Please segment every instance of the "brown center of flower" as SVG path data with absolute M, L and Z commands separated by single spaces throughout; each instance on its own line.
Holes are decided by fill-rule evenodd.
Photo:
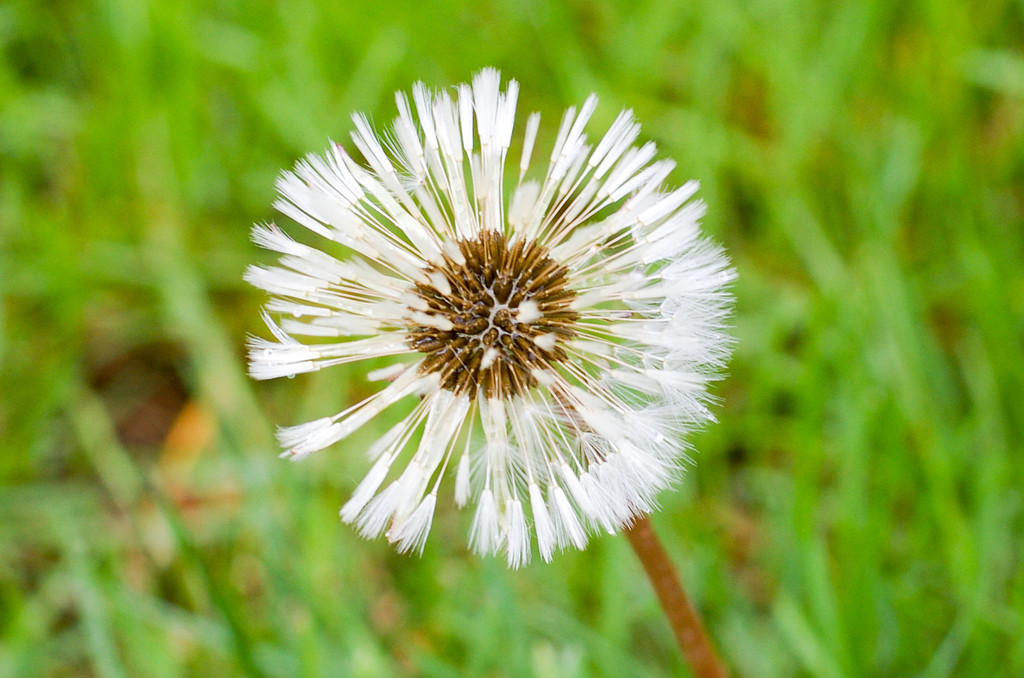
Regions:
M 437 322 L 427 323 L 422 315 L 412 321 L 408 342 L 411 348 L 426 355 L 420 369 L 423 374 L 439 373 L 442 388 L 474 398 L 480 388 L 486 398 L 506 398 L 524 393 L 536 383 L 532 370 L 546 368 L 567 358 L 561 343 L 575 334 L 573 327 L 579 315 L 570 308 L 576 294 L 569 286 L 569 269 L 551 259 L 546 249 L 534 242 L 517 238 L 511 241 L 504 233 L 485 229 L 476 239 L 456 242 L 464 263 L 459 263 L 446 254 L 439 265 L 432 265 L 426 270 L 430 283 L 415 283 L 414 291 L 427 306 L 426 315 Z

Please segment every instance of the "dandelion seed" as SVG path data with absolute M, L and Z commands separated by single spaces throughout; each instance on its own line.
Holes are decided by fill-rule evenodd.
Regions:
M 344 261 L 288 237 L 274 225 L 254 227 L 253 241 L 282 255 L 278 267 L 251 266 L 246 279 L 272 295 L 264 315 L 274 340 L 250 339 L 250 374 L 257 379 L 291 376 L 343 363 L 375 360 L 368 377 L 387 382 L 377 393 L 333 416 L 280 431 L 287 458 L 300 458 L 343 440 L 386 410 L 406 409 L 371 450 L 372 468 L 340 515 L 369 539 L 384 533 L 400 551 L 419 552 L 426 541 L 438 495 L 475 509 L 469 545 L 481 555 L 504 551 L 511 568 L 529 561 L 534 537 L 545 561 L 555 549 L 585 547 L 588 532 L 615 531 L 652 510 L 657 494 L 677 480 L 688 460 L 683 436 L 711 418 L 707 388 L 728 358 L 731 342 L 722 329 L 732 301 L 726 287 L 734 275 L 723 252 L 698 233 L 704 204 L 693 199 L 696 181 L 674 190 L 663 183 L 674 164 L 656 160 L 654 144 L 634 145 L 640 130 L 629 110 L 592 146 L 585 131 L 597 97 L 565 113 L 545 172 L 529 179 L 540 115 L 528 116 L 516 153 L 520 164 L 506 177 L 505 164 L 512 147 L 518 85 L 513 81 L 501 92 L 499 72 L 488 68 L 452 92 L 432 93 L 418 83 L 411 98 L 397 94 L 399 113 L 387 142 L 378 141 L 365 117 L 356 115 L 352 139 L 367 165 L 359 164 L 338 144 L 322 156 L 310 156 L 279 178 L 277 208 L 303 226 L 351 251 Z

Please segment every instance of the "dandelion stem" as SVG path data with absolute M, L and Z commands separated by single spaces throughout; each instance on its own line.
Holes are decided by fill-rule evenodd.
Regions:
M 671 626 L 681 650 L 696 678 L 727 678 L 729 674 L 715 651 L 699 617 L 682 587 L 678 576 L 667 554 L 653 529 L 649 517 L 644 516 L 624 532 L 645 570 Z

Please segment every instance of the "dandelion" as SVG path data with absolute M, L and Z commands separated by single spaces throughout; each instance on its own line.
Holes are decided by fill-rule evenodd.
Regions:
M 678 479 L 689 461 L 684 435 L 710 419 L 708 387 L 727 359 L 731 344 L 722 327 L 729 310 L 732 272 L 722 251 L 702 236 L 698 224 L 705 211 L 693 180 L 674 190 L 664 184 L 675 163 L 657 158 L 654 143 L 638 145 L 639 127 L 631 111 L 623 111 L 594 144 L 584 132 L 598 102 L 594 95 L 564 114 L 543 175 L 530 173 L 540 122 L 537 112 L 527 117 L 520 143 L 514 140 L 518 84 L 512 79 L 502 92 L 499 73 L 489 68 L 451 91 L 431 92 L 422 84 L 396 96 L 398 115 L 389 134 L 378 137 L 365 116 L 355 115 L 352 140 L 362 163 L 333 142 L 324 156 L 311 155 L 278 180 L 277 210 L 350 254 L 341 259 L 291 238 L 273 224 L 255 226 L 252 239 L 281 255 L 278 266 L 252 266 L 245 279 L 272 295 L 263 314 L 273 339 L 250 338 L 250 373 L 256 380 L 290 376 L 357 361 L 375 361 L 368 377 L 384 383 L 374 394 L 336 414 L 278 431 L 287 458 L 299 459 L 337 443 L 389 409 L 394 424 L 368 448 L 369 470 L 342 508 L 340 517 L 369 539 L 383 534 L 403 553 L 423 550 L 439 495 L 473 511 L 469 543 L 478 554 L 504 553 L 512 569 L 529 561 L 534 543 L 545 562 L 559 549 L 584 547 L 593 532 L 615 532 L 655 509 L 658 494 Z M 510 154 L 519 164 L 506 175 Z

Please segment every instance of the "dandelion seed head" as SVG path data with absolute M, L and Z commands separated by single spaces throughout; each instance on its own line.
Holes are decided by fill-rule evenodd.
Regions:
M 300 243 L 272 224 L 254 227 L 253 241 L 281 255 L 277 266 L 251 266 L 245 279 L 271 295 L 262 316 L 273 339 L 250 339 L 250 374 L 257 379 L 289 377 L 347 363 L 375 361 L 366 377 L 383 385 L 371 395 L 335 414 L 279 431 L 285 458 L 299 459 L 340 442 L 402 401 L 408 404 L 370 448 L 368 474 L 341 509 L 341 518 L 369 539 L 383 534 L 402 553 L 423 550 L 439 498 L 473 512 L 468 544 L 483 556 L 502 553 L 513 569 L 529 561 L 534 543 L 545 562 L 564 548 L 584 548 L 591 532 L 613 532 L 655 508 L 658 494 L 675 483 L 690 460 L 684 436 L 712 418 L 708 390 L 730 354 L 731 340 L 725 330 L 732 300 L 727 288 L 734 275 L 723 252 L 699 232 L 705 209 L 693 180 L 677 189 L 664 185 L 675 163 L 658 159 L 653 143 L 637 144 L 640 129 L 630 111 L 623 111 L 606 132 L 589 138 L 587 128 L 598 103 L 595 95 L 564 114 L 551 149 L 539 148 L 540 115 L 531 113 L 520 128 L 522 151 L 507 176 L 505 166 L 516 130 L 517 83 L 511 80 L 502 91 L 499 72 L 486 68 L 469 84 L 435 94 L 421 84 L 395 96 L 399 113 L 390 132 L 378 137 L 365 116 L 355 115 L 352 142 L 363 158 L 356 162 L 341 145 L 332 143 L 324 156 L 309 156 L 279 178 L 277 209 L 325 241 L 323 248 Z

